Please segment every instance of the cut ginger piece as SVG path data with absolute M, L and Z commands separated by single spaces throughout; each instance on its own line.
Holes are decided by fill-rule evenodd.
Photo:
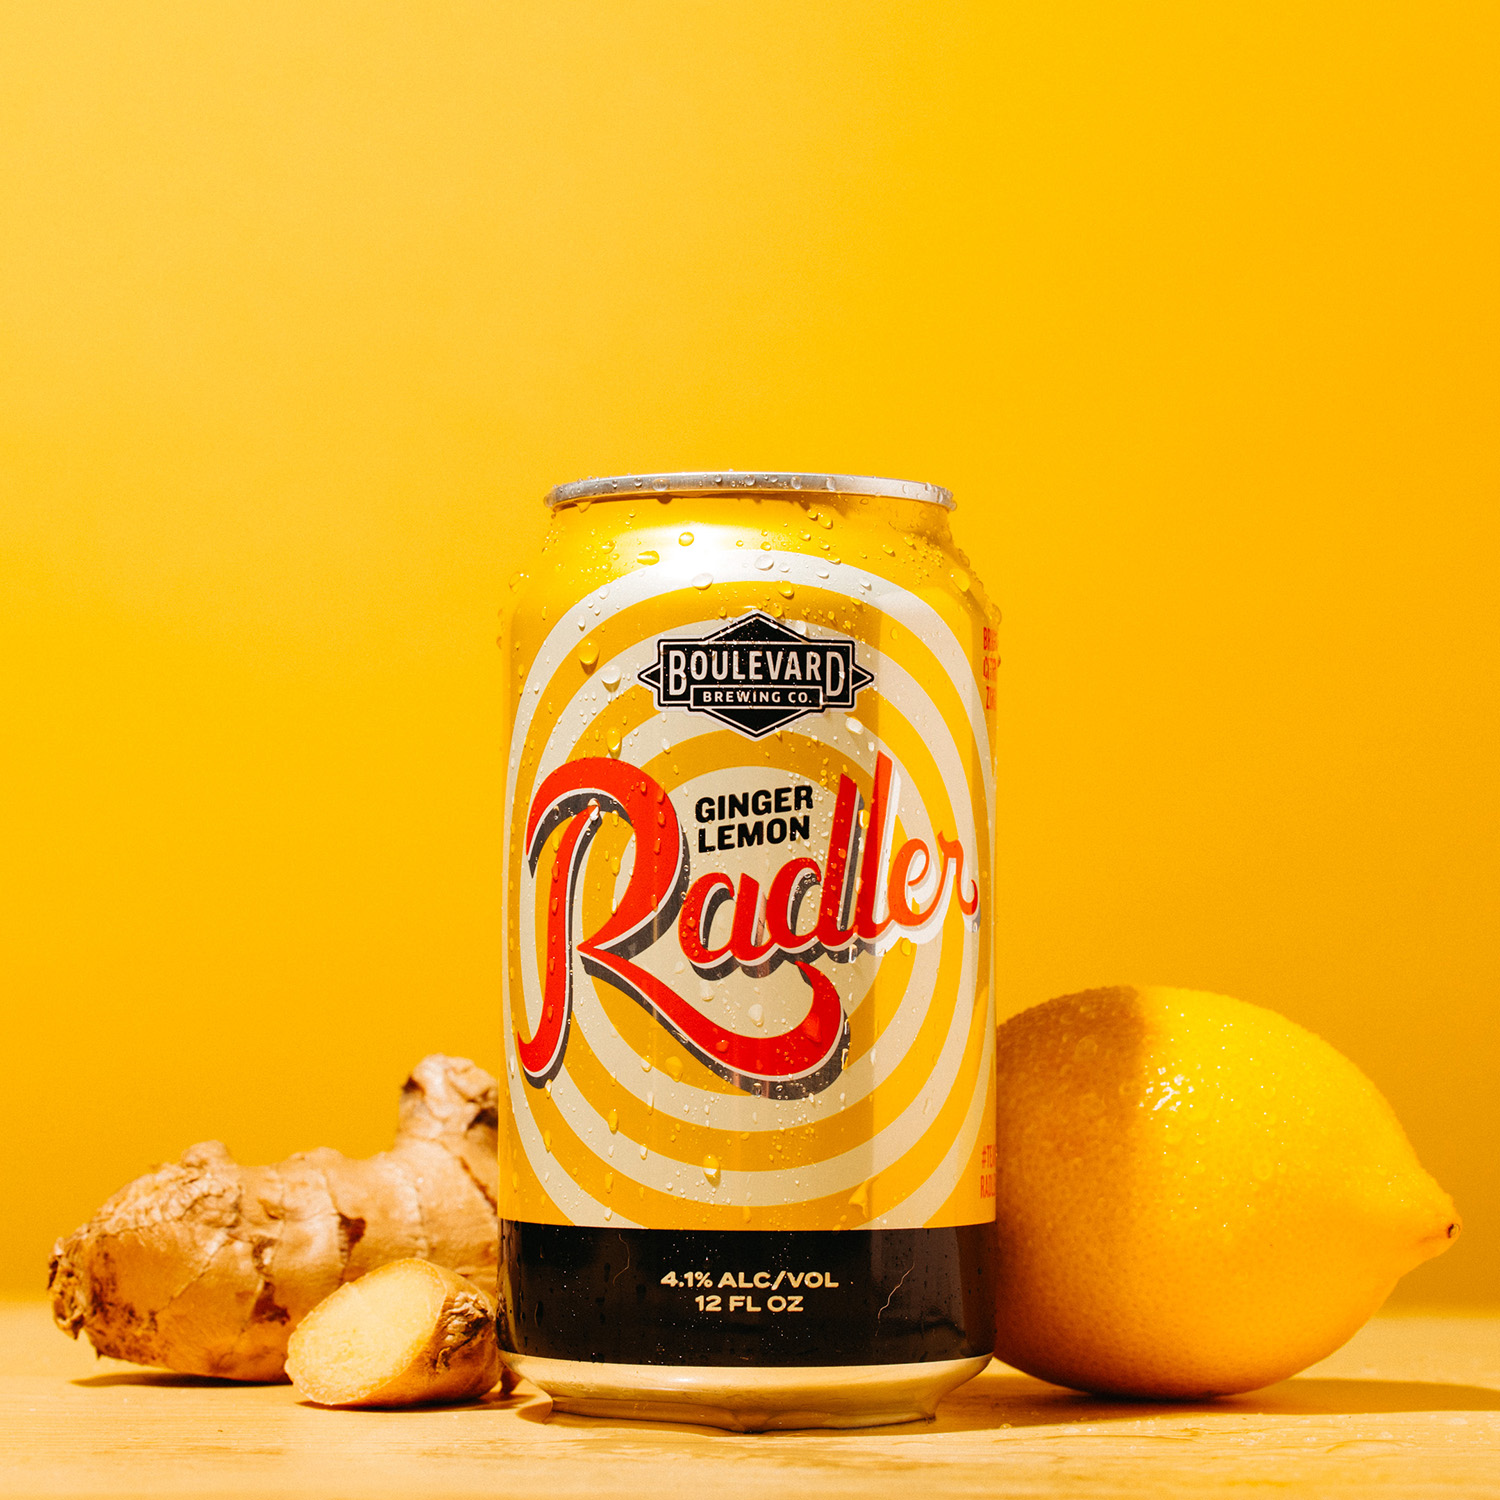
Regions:
M 390 1262 L 337 1289 L 310 1311 L 289 1337 L 285 1371 L 302 1397 L 319 1405 L 393 1407 L 479 1398 L 494 1387 L 501 1375 L 493 1302 L 484 1291 L 453 1271 L 416 1257 Z

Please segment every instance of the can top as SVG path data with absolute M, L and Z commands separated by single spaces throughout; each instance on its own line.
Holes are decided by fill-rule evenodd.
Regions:
M 837 474 L 723 470 L 715 472 L 666 472 L 589 478 L 555 486 L 544 499 L 553 508 L 640 492 L 689 496 L 765 492 L 838 493 L 900 499 L 936 504 L 950 510 L 956 507 L 950 490 L 922 482 L 868 476 Z

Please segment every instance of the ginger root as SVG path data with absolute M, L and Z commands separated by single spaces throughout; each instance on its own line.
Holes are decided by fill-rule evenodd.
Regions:
M 415 1257 L 389 1263 L 336 1290 L 309 1313 L 289 1337 L 285 1371 L 302 1397 L 323 1406 L 400 1406 L 480 1398 L 502 1378 L 493 1301 L 484 1291 L 449 1269 Z
M 89 1222 L 54 1247 L 49 1280 L 56 1323 L 73 1337 L 84 1331 L 99 1354 L 181 1372 L 250 1381 L 281 1379 L 290 1333 L 331 1292 L 390 1261 L 417 1256 L 454 1270 L 493 1296 L 496 1283 L 497 1092 L 494 1078 L 468 1060 L 435 1055 L 423 1059 L 404 1086 L 394 1147 L 365 1161 L 325 1148 L 295 1155 L 272 1167 L 241 1167 L 218 1141 L 193 1146 L 174 1164 L 159 1167 L 116 1192 Z

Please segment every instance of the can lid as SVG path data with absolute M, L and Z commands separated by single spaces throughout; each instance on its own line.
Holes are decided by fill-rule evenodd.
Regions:
M 931 503 L 952 510 L 956 506 L 950 490 L 927 483 L 869 476 L 836 474 L 724 470 L 713 472 L 668 472 L 589 478 L 555 486 L 544 499 L 551 508 L 636 493 L 663 495 L 697 496 L 734 493 L 777 492 L 854 494 Z

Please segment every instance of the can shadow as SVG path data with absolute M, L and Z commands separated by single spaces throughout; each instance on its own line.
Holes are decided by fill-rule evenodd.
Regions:
M 876 1431 L 921 1433 L 968 1432 L 1067 1426 L 1168 1417 L 1390 1415 L 1399 1413 L 1500 1411 L 1500 1390 L 1463 1384 L 1299 1376 L 1247 1395 L 1183 1402 L 1095 1397 L 995 1367 L 942 1401 L 935 1419 L 883 1428 L 836 1429 L 816 1428 L 758 1434 L 765 1438 L 838 1440 Z M 532 1423 L 629 1434 L 671 1432 L 704 1437 L 746 1437 L 701 1425 L 579 1416 L 553 1412 L 550 1399 L 524 1381 L 508 1394 L 499 1387 L 478 1400 L 395 1409 L 370 1408 L 381 1415 L 446 1411 L 497 1414 Z M 288 1382 L 246 1382 L 160 1371 L 130 1371 L 75 1378 L 70 1384 L 86 1388 L 130 1387 L 242 1390 L 249 1386 L 284 1385 Z M 355 1418 L 369 1414 L 361 1409 L 342 1409 Z
M 591 1417 L 552 1412 L 550 1401 L 523 1384 L 509 1404 L 518 1420 L 626 1435 L 670 1432 L 703 1437 L 840 1440 L 883 1431 L 917 1435 L 1070 1426 L 1150 1418 L 1255 1416 L 1386 1415 L 1399 1413 L 1500 1411 L 1500 1390 L 1467 1385 L 1393 1380 L 1299 1377 L 1244 1395 L 1193 1401 L 1136 1400 L 1091 1396 L 1000 1369 L 992 1369 L 942 1402 L 934 1419 L 881 1428 L 834 1429 L 811 1428 L 755 1434 L 731 1433 L 700 1425 Z

